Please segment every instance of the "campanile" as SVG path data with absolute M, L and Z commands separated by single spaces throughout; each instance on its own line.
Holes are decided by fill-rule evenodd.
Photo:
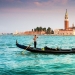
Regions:
M 67 10 L 66 8 L 65 18 L 64 22 L 64 26 L 65 30 L 68 30 L 69 26 L 69 23 Z

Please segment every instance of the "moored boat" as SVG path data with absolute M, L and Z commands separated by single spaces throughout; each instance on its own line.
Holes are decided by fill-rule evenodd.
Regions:
M 30 45 L 28 46 L 23 45 L 19 44 L 16 40 L 16 46 L 20 48 L 31 52 L 40 53 L 75 53 L 75 48 L 70 49 L 66 49 L 56 48 L 48 48 L 50 47 L 38 48 L 30 47 Z

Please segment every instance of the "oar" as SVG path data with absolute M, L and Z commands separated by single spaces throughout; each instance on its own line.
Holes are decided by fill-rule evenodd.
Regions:
M 23 55 L 24 53 L 24 51 L 28 48 L 30 47 L 33 42 L 31 42 L 22 52 Z

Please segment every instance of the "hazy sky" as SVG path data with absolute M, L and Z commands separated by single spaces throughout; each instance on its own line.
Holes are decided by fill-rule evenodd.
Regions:
M 64 18 L 66 10 L 66 9 L 68 10 L 69 20 L 69 26 L 72 26 L 73 22 L 75 25 L 75 0 L 0 0 L 0 33 L 5 32 L 15 32 L 16 30 L 21 32 L 22 31 L 26 31 L 31 30 L 38 26 L 47 27 L 45 28 L 50 27 L 54 30 L 55 29 L 61 28 L 60 29 L 62 28 L 63 30 L 64 26 Z

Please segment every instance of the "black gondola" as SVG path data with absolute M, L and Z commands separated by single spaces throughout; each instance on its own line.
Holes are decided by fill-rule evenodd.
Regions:
M 40 53 L 75 53 L 75 48 L 70 49 L 66 49 L 54 48 L 45 47 L 43 48 L 38 48 L 30 47 L 30 45 L 28 46 L 23 45 L 19 44 L 16 40 L 16 46 L 20 48 L 31 52 Z

